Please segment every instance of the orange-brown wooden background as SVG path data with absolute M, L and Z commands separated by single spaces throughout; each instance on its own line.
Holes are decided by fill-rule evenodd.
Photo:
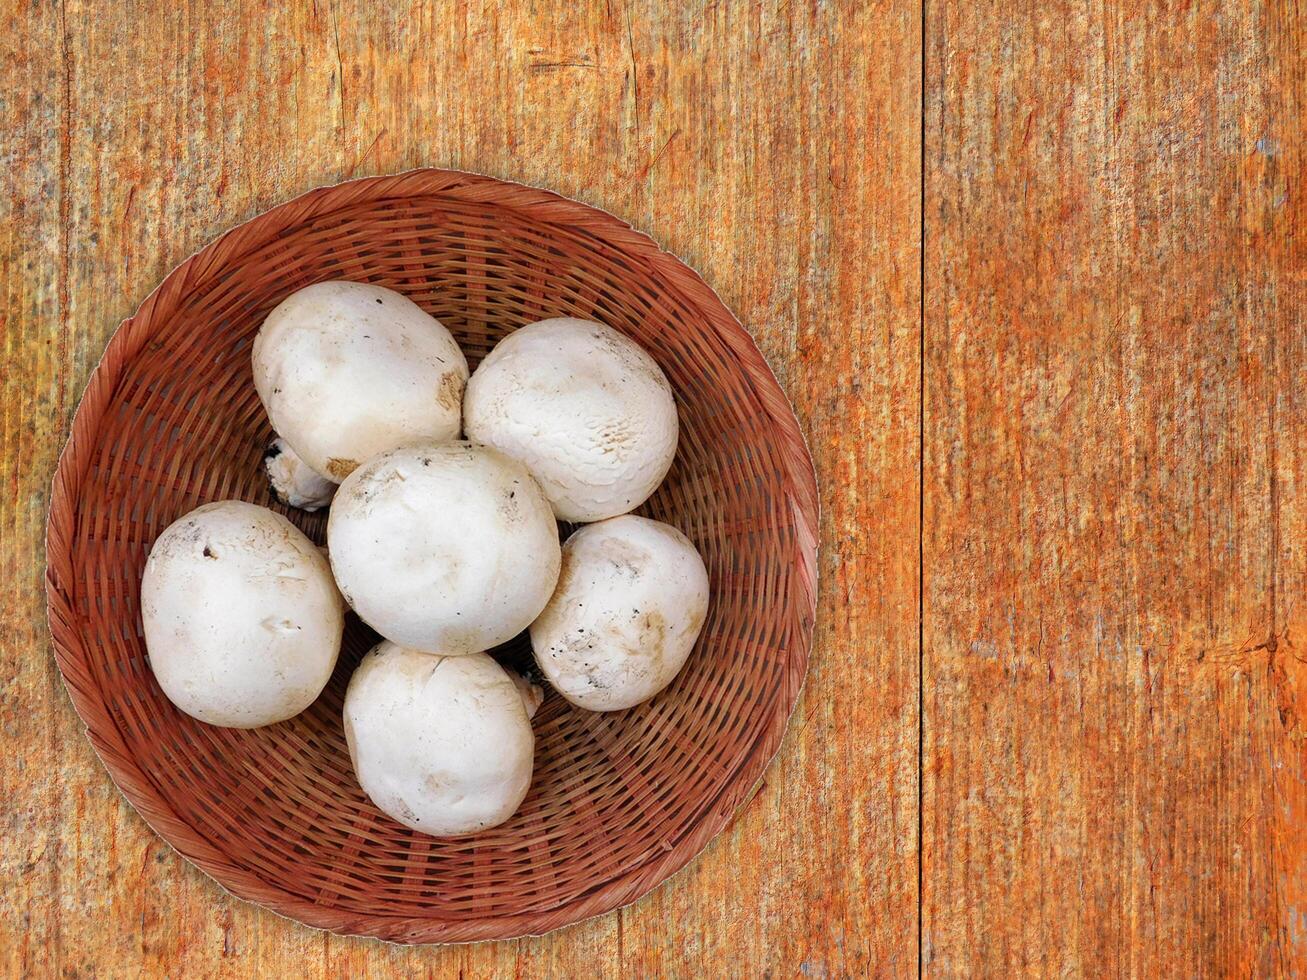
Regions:
M 122 2 L 12 0 L 0 15 L 0 317 L 4 318 L 0 413 L 0 961 L 7 975 L 544 976 L 1279 975 L 1307 969 L 1307 156 L 1307 9 L 1295 1 L 1132 3 L 786 0 L 380 3 L 369 0 Z M 546 937 L 466 947 L 407 949 L 316 933 L 233 899 L 156 839 L 117 794 L 83 737 L 51 657 L 42 608 L 42 526 L 51 473 L 79 394 L 110 333 L 174 264 L 231 225 L 319 183 L 422 165 L 459 167 L 547 186 L 625 217 L 696 267 L 752 330 L 798 409 L 822 482 L 822 597 L 808 686 L 763 790 L 691 868 L 633 907 Z

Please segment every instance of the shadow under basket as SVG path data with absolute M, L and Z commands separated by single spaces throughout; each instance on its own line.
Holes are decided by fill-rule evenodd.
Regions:
M 408 943 L 473 941 L 542 933 L 634 902 L 691 861 L 750 796 L 780 742 L 803 681 L 812 634 L 816 583 L 817 497 L 812 465 L 791 407 L 747 332 L 692 270 L 611 215 L 544 191 L 467 173 L 423 170 L 317 189 L 235 228 L 178 267 L 117 331 L 89 382 L 55 477 L 47 531 L 49 620 L 58 664 L 93 745 L 122 792 L 158 834 L 232 893 L 314 927 Z M 171 521 L 203 503 L 232 497 L 270 506 L 322 543 L 326 516 L 281 507 L 268 493 L 260 460 L 272 433 L 252 383 L 249 347 L 265 315 L 294 290 L 330 278 L 378 283 L 407 295 L 452 330 L 473 367 L 507 332 L 535 320 L 564 315 L 599 320 L 634 338 L 660 363 L 675 390 L 681 425 L 679 452 L 665 484 L 639 512 L 681 528 L 699 547 L 710 573 L 712 599 L 704 631 L 684 670 L 666 691 L 635 709 L 605 715 L 580 711 L 551 692 L 535 720 L 536 766 L 530 794 L 508 823 L 470 838 L 440 839 L 410 831 L 375 809 L 352 773 L 341 725 L 342 698 L 351 671 L 376 638 L 351 615 L 337 670 L 319 700 L 291 721 L 248 732 L 209 727 L 181 713 L 165 699 L 148 666 L 139 611 L 139 582 L 152 541 Z M 501 659 L 519 663 L 529 655 L 519 640 Z

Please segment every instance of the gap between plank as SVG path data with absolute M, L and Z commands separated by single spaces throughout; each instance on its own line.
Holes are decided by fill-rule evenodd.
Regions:
M 927 1 L 921 0 L 920 24 L 919 127 L 919 321 L 918 488 L 919 492 L 918 525 L 918 762 L 917 786 L 918 806 L 917 835 L 917 882 L 918 886 L 917 931 L 917 978 L 924 977 L 924 750 L 925 728 L 924 665 L 924 515 L 925 385 L 926 201 L 926 109 Z

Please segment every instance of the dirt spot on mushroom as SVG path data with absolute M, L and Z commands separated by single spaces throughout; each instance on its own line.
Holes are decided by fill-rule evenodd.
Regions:
M 657 611 L 650 611 L 643 614 L 639 624 L 640 630 L 638 648 L 644 654 L 654 659 L 662 659 L 667 639 L 667 623 L 665 617 Z
M 327 465 L 328 476 L 332 478 L 337 482 L 341 482 L 360 465 L 354 459 L 332 457 L 328 460 Z
M 691 614 L 687 626 L 686 633 L 689 635 L 696 635 L 701 629 L 706 619 L 706 608 L 695 608 Z
M 510 489 L 499 501 L 498 510 L 504 521 L 510 525 L 516 525 L 521 518 L 520 505 L 516 498 L 516 492 Z
M 424 683 L 428 682 L 447 658 L 433 654 L 425 657 L 406 657 L 395 661 L 399 671 L 414 681 Z M 387 652 L 394 654 L 398 654 L 398 648 L 391 647 Z
M 607 421 L 600 430 L 598 440 L 601 451 L 605 454 L 613 454 L 626 450 L 631 446 L 635 444 L 641 434 L 631 419 L 618 417 Z
M 479 631 L 473 628 L 466 628 L 446 627 L 442 633 L 442 647 L 456 654 L 477 651 L 480 637 Z
M 436 389 L 436 400 L 439 405 L 453 412 L 460 411 L 465 383 L 465 381 L 457 371 L 449 371 L 442 375 Z
M 634 555 L 628 550 L 623 551 L 616 548 L 609 548 L 607 556 L 610 574 L 633 582 L 637 581 L 642 577 L 645 567 L 642 563 L 640 556 Z

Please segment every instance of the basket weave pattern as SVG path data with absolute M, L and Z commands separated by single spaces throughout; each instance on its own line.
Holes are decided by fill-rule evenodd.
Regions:
M 812 467 L 791 408 L 750 337 L 696 273 L 609 214 L 539 190 L 460 172 L 423 170 L 316 190 L 235 228 L 177 268 L 115 334 L 88 385 L 56 474 L 47 530 L 49 618 L 58 664 L 93 744 L 118 786 L 156 832 L 236 895 L 313 926 L 401 942 L 470 941 L 540 933 L 631 903 L 690 862 L 747 798 L 779 744 L 805 674 L 815 603 L 816 491 Z M 326 517 L 283 508 L 270 499 L 260 459 L 271 432 L 251 380 L 250 344 L 264 316 L 294 289 L 334 277 L 373 282 L 403 292 L 450 328 L 474 366 L 504 333 L 539 318 L 567 315 L 600 320 L 636 339 L 662 366 L 676 392 L 681 421 L 680 451 L 665 484 L 640 512 L 680 527 L 702 550 L 714 596 L 701 639 L 677 681 L 649 703 L 615 714 L 584 713 L 552 693 L 536 718 L 536 767 L 531 792 L 510 822 L 474 837 L 449 841 L 411 832 L 375 810 L 351 771 L 340 720 L 343 692 L 354 665 L 377 637 L 351 616 L 336 674 L 316 704 L 292 721 L 249 732 L 208 727 L 180 713 L 163 697 L 146 661 L 138 604 L 139 581 L 152 541 L 174 519 L 204 502 L 236 497 L 275 507 L 321 543 Z M 530 658 L 520 639 L 497 653 L 509 664 Z

